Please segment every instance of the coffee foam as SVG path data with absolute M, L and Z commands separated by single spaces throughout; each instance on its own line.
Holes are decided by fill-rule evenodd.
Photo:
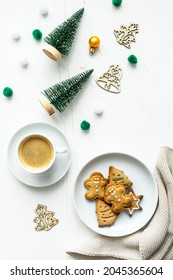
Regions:
M 40 135 L 33 135 L 26 137 L 21 143 L 19 147 L 19 158 L 21 162 L 22 165 L 27 168 L 34 170 L 40 170 L 44 169 L 50 165 L 53 159 L 54 155 L 54 151 L 52 145 L 48 139 Z

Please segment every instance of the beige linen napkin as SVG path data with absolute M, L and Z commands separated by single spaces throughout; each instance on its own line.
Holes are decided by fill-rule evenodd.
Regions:
M 146 227 L 135 233 L 124 237 L 107 237 L 99 235 L 90 242 L 80 247 L 67 251 L 67 253 L 77 259 L 132 259 L 146 260 L 147 259 L 160 260 L 164 259 L 173 260 L 173 149 L 168 147 L 161 147 L 159 157 L 156 165 L 154 174 L 159 190 L 159 200 L 158 207 L 152 219 Z

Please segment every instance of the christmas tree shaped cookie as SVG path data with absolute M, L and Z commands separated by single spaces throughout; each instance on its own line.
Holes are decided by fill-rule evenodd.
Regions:
M 98 225 L 100 227 L 109 226 L 113 225 L 117 218 L 118 214 L 116 214 L 112 211 L 110 206 L 106 203 L 103 201 L 99 199 L 96 199 L 96 210 Z
M 54 85 L 43 91 L 42 93 L 45 97 L 41 99 L 40 100 L 41 103 L 46 110 L 51 116 L 54 112 L 55 114 L 54 106 L 60 113 L 64 111 L 74 98 L 92 74 L 93 70 L 94 69 L 92 69 L 81 73 L 73 77 Z
M 84 12 L 84 7 L 76 12 L 69 18 L 57 27 L 49 34 L 44 38 L 44 40 L 47 44 L 43 49 L 44 52 L 47 56 L 56 61 L 61 58 L 62 55 L 67 56 L 69 52 L 71 47 L 78 27 Z
M 125 187 L 127 188 L 131 186 L 132 184 L 132 183 L 129 179 L 124 173 L 124 171 L 118 169 L 113 166 L 110 166 L 109 169 L 109 173 L 108 177 L 109 183 L 113 183 L 117 185 L 121 184 Z

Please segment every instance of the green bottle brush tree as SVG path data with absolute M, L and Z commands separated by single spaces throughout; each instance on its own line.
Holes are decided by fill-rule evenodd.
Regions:
M 66 56 L 68 55 L 74 39 L 78 27 L 84 12 L 84 7 L 76 12 L 69 18 L 52 31 L 52 32 L 45 37 L 44 40 L 47 44 L 43 49 L 44 53 L 52 59 L 56 61 L 61 58 L 61 55 Z
M 49 88 L 44 90 L 42 93 L 43 94 L 45 98 L 41 99 L 40 101 L 43 106 L 49 114 L 50 115 L 51 115 L 55 112 L 54 108 L 56 108 L 60 113 L 64 111 L 78 93 L 83 86 L 89 78 L 91 75 L 93 71 L 93 69 L 89 70 L 87 70 L 73 77 L 56 84 Z

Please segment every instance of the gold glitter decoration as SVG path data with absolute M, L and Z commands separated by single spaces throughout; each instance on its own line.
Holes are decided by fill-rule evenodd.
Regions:
M 37 224 L 35 228 L 36 231 L 40 231 L 43 230 L 47 231 L 51 229 L 56 225 L 58 224 L 59 220 L 55 218 L 54 217 L 55 213 L 47 210 L 47 206 L 39 204 L 38 205 L 35 211 L 36 215 L 37 214 L 34 219 L 34 223 L 38 223 Z

